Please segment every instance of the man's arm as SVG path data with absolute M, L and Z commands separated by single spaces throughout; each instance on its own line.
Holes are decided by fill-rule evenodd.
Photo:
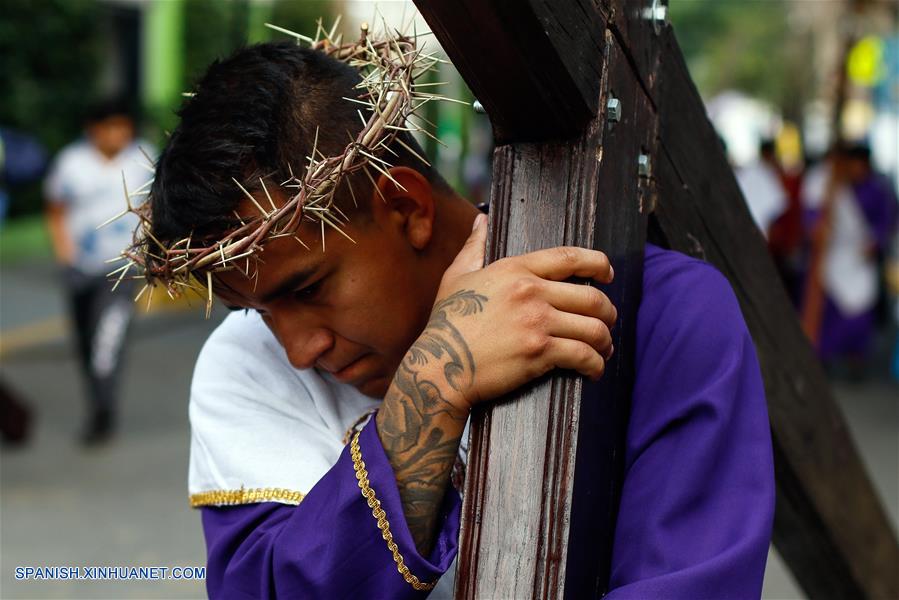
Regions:
M 64 203 L 51 201 L 47 203 L 46 214 L 48 228 L 50 235 L 51 243 L 57 262 L 63 265 L 71 265 L 74 261 L 75 250 L 73 242 L 65 226 L 65 220 L 67 208 Z
M 380 438 L 396 476 L 405 516 L 419 553 L 428 554 L 433 541 L 440 507 L 470 408 L 479 401 L 490 401 L 555 368 L 568 368 L 594 378 L 600 377 L 612 350 L 610 330 L 618 316 L 605 294 L 587 285 L 563 283 L 574 276 L 610 283 L 613 271 L 603 253 L 576 248 L 552 249 L 505 259 L 483 268 L 487 219 L 481 214 L 467 243 L 445 274 L 428 325 L 402 361 L 377 417 Z
M 66 218 L 68 210 L 68 200 L 71 200 L 70 193 L 64 183 L 69 177 L 72 154 L 64 150 L 54 161 L 43 183 L 43 193 L 45 201 L 45 215 L 52 248 L 57 262 L 62 265 L 70 265 L 74 263 L 75 257 L 75 245 L 66 226 Z
M 446 489 L 468 415 L 466 410 L 458 408 L 448 397 L 462 393 L 461 380 L 472 380 L 476 371 L 476 365 L 467 342 L 449 320 L 447 312 L 460 310 L 467 302 L 476 307 L 488 299 L 466 290 L 439 302 L 435 308 L 426 335 L 412 346 L 400 366 L 376 418 L 381 441 L 395 473 L 407 523 L 419 552 L 427 555 L 434 540 L 439 506 Z M 437 357 L 442 354 L 446 360 Z

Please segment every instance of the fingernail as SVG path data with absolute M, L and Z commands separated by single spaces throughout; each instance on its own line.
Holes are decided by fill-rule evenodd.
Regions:
M 610 280 L 613 280 L 614 278 L 614 269 L 610 264 Z
M 484 217 L 482 214 L 478 214 L 473 222 L 472 231 L 476 231 L 480 226 L 484 219 Z

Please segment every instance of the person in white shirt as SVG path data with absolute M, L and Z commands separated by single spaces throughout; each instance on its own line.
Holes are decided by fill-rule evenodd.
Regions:
M 136 191 L 152 177 L 143 152 L 155 152 L 146 144 L 135 141 L 135 124 L 126 103 L 114 99 L 98 105 L 89 114 L 85 123 L 85 136 L 65 147 L 56 158 L 44 183 L 48 225 L 55 256 L 63 271 L 63 282 L 68 294 L 81 366 L 88 384 L 89 413 L 82 440 L 89 445 L 107 440 L 113 431 L 117 382 L 120 373 L 125 338 L 133 311 L 130 286 L 124 280 L 113 293 L 106 274 L 113 269 L 106 262 L 130 242 L 137 218 L 130 214 L 103 227 L 97 228 L 125 207 L 123 178 L 128 189 Z
M 772 225 L 788 208 L 787 194 L 775 165 L 776 161 L 773 142 L 766 140 L 760 145 L 759 158 L 754 162 L 736 171 L 735 175 L 753 219 L 758 227 L 767 238 Z

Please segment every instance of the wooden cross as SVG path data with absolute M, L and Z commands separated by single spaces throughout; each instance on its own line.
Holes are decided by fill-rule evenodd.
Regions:
M 492 121 L 495 143 L 488 260 L 563 244 L 598 248 L 610 255 L 617 275 L 609 293 L 621 316 L 614 337 L 616 356 L 596 386 L 559 371 L 474 414 L 466 485 L 456 595 L 459 599 L 503 597 L 527 598 L 598 597 L 607 591 L 612 542 L 623 475 L 624 441 L 634 377 L 635 320 L 641 296 L 643 249 L 647 236 L 665 246 L 708 261 L 729 277 L 757 348 L 765 383 L 775 451 L 777 490 L 774 542 L 807 595 L 817 598 L 899 598 L 899 549 L 819 365 L 806 339 L 748 210 L 665 17 L 666 0 L 415 0 L 421 13 Z

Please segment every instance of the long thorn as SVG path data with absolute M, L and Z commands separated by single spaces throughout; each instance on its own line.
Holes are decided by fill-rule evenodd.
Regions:
M 97 226 L 96 229 L 98 230 L 121 218 L 125 216 L 131 212 L 131 211 L 127 209 L 110 218 L 105 221 Z
M 355 240 L 351 237 L 339 226 L 332 221 L 326 215 L 326 213 L 322 213 L 320 216 L 323 220 L 323 222 L 327 224 L 350 241 L 355 244 Z
M 337 29 L 341 21 L 342 15 L 338 14 L 333 25 L 328 34 L 328 39 L 333 42 Z
M 150 287 L 149 284 L 145 284 L 134 299 L 135 303 L 140 300 L 140 299 L 149 287 Z
M 206 303 L 205 318 L 208 319 L 211 314 L 213 298 L 212 278 L 212 274 L 211 270 L 206 272 L 207 286 L 207 296 Z
M 273 212 L 277 210 L 277 208 L 273 200 L 268 191 L 262 178 L 260 176 L 259 180 L 261 184 L 265 194 L 271 205 L 273 210 Z
M 237 185 L 250 200 L 265 217 L 266 219 L 269 215 L 256 200 L 233 176 L 232 181 Z
M 414 156 L 426 165 L 430 167 L 432 165 L 428 161 L 409 146 L 402 141 L 399 137 L 393 139 Z
M 293 37 L 298 40 L 301 40 L 311 44 L 315 42 L 313 39 L 295 32 L 274 25 L 269 23 L 263 23 L 266 27 Z
M 387 204 L 387 201 L 383 193 L 370 173 L 367 168 L 367 165 L 363 164 L 362 169 L 372 184 L 372 185 L 385 204 Z

